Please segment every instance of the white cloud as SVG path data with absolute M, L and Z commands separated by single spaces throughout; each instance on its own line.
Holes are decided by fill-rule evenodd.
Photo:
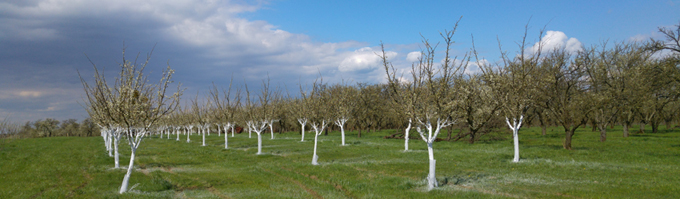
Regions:
M 378 68 L 381 66 L 381 59 L 376 53 L 380 52 L 376 51 L 369 47 L 365 47 L 355 51 L 348 56 L 342 61 L 338 67 L 338 70 L 342 72 L 346 72 L 362 70 L 370 69 L 370 70 Z M 391 51 L 386 51 L 386 56 L 390 59 L 396 56 L 398 53 Z
M 577 51 L 582 50 L 582 43 L 575 38 L 568 38 L 564 32 L 558 31 L 547 31 L 545 35 L 542 37 L 541 41 L 537 42 L 529 49 L 529 53 L 536 53 L 540 46 L 541 50 L 541 53 L 545 53 L 556 49 L 561 50 L 565 50 L 572 53 Z
M 634 42 L 641 42 L 647 40 L 651 38 L 649 35 L 638 34 L 638 35 L 633 36 L 628 39 L 629 41 Z
M 406 57 L 406 60 L 410 62 L 417 62 L 420 57 L 421 57 L 422 53 L 419 51 L 415 51 L 408 53 Z
M 37 91 L 19 91 L 18 94 L 19 96 L 24 97 L 39 97 L 44 94 L 42 93 L 44 92 Z
M 480 62 L 474 61 L 470 61 L 468 66 L 464 72 L 466 74 L 471 74 L 482 73 L 482 72 L 479 66 L 480 64 L 483 65 L 489 65 L 490 63 L 489 61 L 485 59 L 482 59 L 478 61 Z

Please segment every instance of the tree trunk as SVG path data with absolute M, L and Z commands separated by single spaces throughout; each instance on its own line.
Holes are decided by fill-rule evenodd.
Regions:
M 340 126 L 341 134 L 342 146 L 345 146 L 345 134 L 343 125 Z
M 405 133 L 404 137 L 405 141 L 405 150 L 403 151 L 408 151 L 409 149 L 409 132 L 411 128 L 411 119 L 409 119 L 409 123 L 406 129 L 405 128 Z
M 623 137 L 628 137 L 629 135 L 629 123 L 627 122 L 623 122 Z
M 447 139 L 447 141 L 450 141 L 452 139 L 453 127 L 454 126 L 450 126 L 448 130 Z
M 124 177 L 119 193 L 121 194 L 127 191 L 128 191 L 129 178 L 130 178 L 132 170 L 134 165 L 135 153 L 136 149 L 133 148 L 135 147 L 130 147 L 132 148 L 131 153 L 129 165 L 127 169 L 127 171 Z
M 434 140 L 430 141 L 432 142 L 427 142 L 428 147 L 429 163 L 429 172 L 427 178 L 428 186 L 428 190 L 430 190 L 436 187 L 438 187 L 438 183 L 437 182 L 435 173 L 436 169 L 436 161 L 433 157 L 433 148 L 432 143 Z
M 271 137 L 270 139 L 274 139 L 274 135 L 273 126 L 274 125 L 270 124 L 274 122 L 270 122 L 269 129 L 270 129 Z
M 113 138 L 116 139 L 112 142 L 114 142 L 114 154 L 115 168 L 119 168 L 119 157 L 118 146 L 120 138 L 120 135 L 117 135 Z
M 305 124 L 303 124 L 301 128 L 301 136 L 302 134 L 301 138 L 301 142 L 304 142 L 305 132 Z
M 470 131 L 470 135 L 469 144 L 474 144 L 476 137 L 475 138 L 476 132 L 471 130 Z
M 600 128 L 600 142 L 605 142 L 606 140 L 606 126 L 602 126 L 604 127 Z
M 312 165 L 318 165 L 318 161 L 317 163 L 318 157 L 316 151 L 317 153 L 317 142 L 319 133 L 316 133 L 315 131 L 314 147 L 312 163 Z
M 362 137 L 361 136 L 361 131 L 362 131 L 360 127 L 358 133 L 358 138 Z
M 593 132 L 597 132 L 597 124 L 595 120 L 591 120 L 592 129 L 590 130 Z
M 187 143 L 190 143 L 190 137 L 191 131 L 186 132 L 188 131 L 185 131 L 185 132 L 187 136 Z
M 572 141 L 572 137 L 574 133 L 573 130 L 571 130 L 565 129 L 565 137 L 563 145 L 563 148 L 568 150 L 572 150 L 572 146 L 571 145 Z
M 547 125 L 541 125 L 542 131 L 542 135 L 545 136 L 546 135 Z
M 514 157 L 512 162 L 519 162 L 520 157 L 519 156 L 519 141 L 518 134 L 519 126 L 512 129 L 513 133 L 514 152 Z
M 225 134 L 224 135 L 225 145 L 225 149 L 228 149 L 228 134 L 227 134 L 229 126 L 224 126 L 224 130 Z
M 258 155 L 262 154 L 262 143 L 261 132 L 256 132 L 258 139 L 258 152 L 255 154 Z
M 652 133 L 658 133 L 658 129 L 660 122 L 658 121 L 653 120 L 651 123 L 652 129 Z
M 644 134 L 645 127 L 646 123 L 641 122 L 640 124 L 639 131 L 638 133 L 643 134 Z

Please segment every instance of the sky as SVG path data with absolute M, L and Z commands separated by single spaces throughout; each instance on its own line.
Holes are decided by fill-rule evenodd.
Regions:
M 259 1 L 175 0 L 0 0 L 0 117 L 21 123 L 46 118 L 61 120 L 72 118 L 80 120 L 88 117 L 84 107 L 84 92 L 78 73 L 87 81 L 92 82 L 93 63 L 112 80 L 117 73 L 125 51 L 125 59 L 143 61 L 151 51 L 151 60 L 145 71 L 150 80 L 158 80 L 168 64 L 175 72 L 173 80 L 186 88 L 182 101 L 205 96 L 213 83 L 219 87 L 227 87 L 232 76 L 238 86 L 247 84 L 249 89 L 257 91 L 268 77 L 272 86 L 294 94 L 298 92 L 299 84 L 308 85 L 321 75 L 326 83 L 385 83 L 385 72 L 376 53 L 383 42 L 388 56 L 397 69 L 404 71 L 418 57 L 423 37 L 433 43 L 441 42 L 440 32 L 452 29 L 460 18 L 452 48 L 453 56 L 461 57 L 471 50 L 473 38 L 476 49 L 484 61 L 499 62 L 500 50 L 516 55 L 527 25 L 527 50 L 532 51 L 541 35 L 546 46 L 574 51 L 604 42 L 646 41 L 650 38 L 663 39 L 656 29 L 680 24 L 680 0 L 653 0 L 635 1 L 615 0 L 593 1 L 376 1 L 263 0 Z M 473 65 L 466 73 L 478 72 Z

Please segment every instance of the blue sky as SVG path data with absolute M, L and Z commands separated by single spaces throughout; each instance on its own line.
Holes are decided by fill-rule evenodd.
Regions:
M 122 58 L 121 51 L 125 43 L 128 59 L 133 59 L 138 52 L 143 56 L 156 44 L 147 72 L 153 80 L 168 63 L 176 72 L 174 79 L 186 86 L 185 99 L 193 98 L 197 92 L 203 96 L 213 82 L 219 86 L 226 86 L 233 73 L 236 82 L 244 82 L 257 91 L 262 80 L 268 75 L 274 85 L 286 87 L 294 93 L 299 82 L 310 84 L 320 72 L 326 82 L 333 83 L 343 81 L 378 83 L 384 81 L 384 74 L 374 53 L 381 41 L 385 43 L 389 54 L 397 68 L 406 68 L 414 58 L 407 55 L 419 50 L 420 34 L 433 41 L 440 41 L 439 32 L 450 28 L 462 16 L 455 39 L 454 53 L 459 56 L 470 50 L 472 34 L 477 48 L 486 61 L 495 62 L 499 55 L 497 37 L 506 52 L 515 53 L 520 50 L 515 43 L 522 39 L 525 24 L 529 23 L 529 47 L 538 41 L 538 31 L 545 26 L 544 42 L 551 46 L 574 50 L 584 46 L 596 45 L 602 41 L 638 41 L 661 37 L 655 30 L 659 27 L 670 27 L 680 23 L 680 1 L 464 1 L 294 1 L 290 0 L 256 1 L 176 0 L 113 0 L 91 1 L 61 0 L 0 0 L 0 116 L 19 122 L 50 117 L 61 120 L 71 118 L 82 119 L 88 116 L 81 106 L 83 93 L 76 69 L 88 79 L 93 73 L 88 57 L 109 75 L 115 75 L 117 65 Z

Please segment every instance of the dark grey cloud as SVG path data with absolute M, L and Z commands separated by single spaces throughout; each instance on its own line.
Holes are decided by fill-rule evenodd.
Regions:
M 132 61 L 139 52 L 141 62 L 155 45 L 150 63 L 146 70 L 151 79 L 156 79 L 168 64 L 176 71 L 174 78 L 176 82 L 182 82 L 187 91 L 185 99 L 191 98 L 199 91 L 203 96 L 213 83 L 226 87 L 232 75 L 236 84 L 248 83 L 250 89 L 257 90 L 268 74 L 273 85 L 285 86 L 293 93 L 297 92 L 298 82 L 309 83 L 321 73 L 327 82 L 339 82 L 343 79 L 355 82 L 379 82 L 383 72 L 374 67 L 363 65 L 356 70 L 338 70 L 342 61 L 356 55 L 355 50 L 367 47 L 365 43 L 350 41 L 338 43 L 325 43 L 313 41 L 306 35 L 287 32 L 263 21 L 252 21 L 238 17 L 240 13 L 253 12 L 260 9 L 262 2 L 243 2 L 190 0 L 182 1 L 129 1 L 125 0 L 109 1 L 58 1 L 35 0 L 31 1 L 0 1 L 0 118 L 9 115 L 11 120 L 22 122 L 50 117 L 61 120 L 71 118 L 82 119 L 88 116 L 81 106 L 83 93 L 77 70 L 90 82 L 94 71 L 88 58 L 112 80 L 117 73 L 118 64 L 122 62 L 122 48 L 126 48 L 126 58 Z M 404 60 L 406 53 L 398 53 Z

